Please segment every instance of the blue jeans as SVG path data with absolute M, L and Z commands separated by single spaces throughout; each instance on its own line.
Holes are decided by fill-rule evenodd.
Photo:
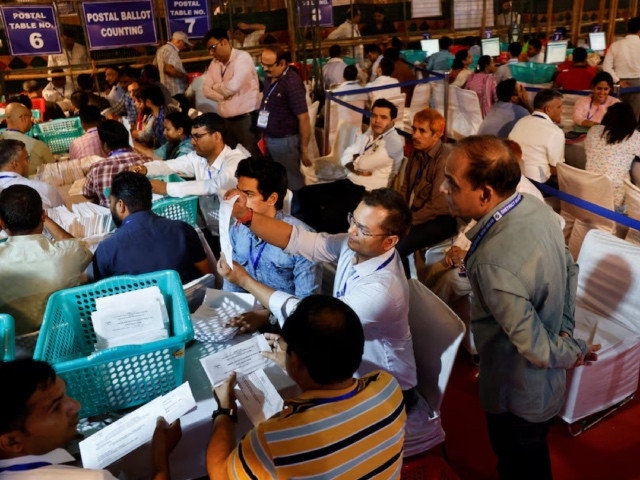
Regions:
M 300 189 L 304 186 L 304 178 L 300 170 L 300 147 L 299 134 L 279 138 L 265 136 L 267 155 L 284 166 L 286 170 L 288 179 L 288 188 L 292 191 L 296 191 Z

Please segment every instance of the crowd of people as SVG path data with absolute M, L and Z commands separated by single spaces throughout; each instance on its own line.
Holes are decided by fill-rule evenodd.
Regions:
M 215 27 L 202 39 L 212 59 L 194 95 L 209 101 L 206 111 L 190 103 L 187 72 L 179 54 L 193 45 L 186 34 L 178 31 L 157 52 L 155 65 L 108 67 L 104 75 L 109 88 L 100 90 L 92 76 L 56 76 L 42 92 L 47 108 L 78 116 L 85 133 L 69 146 L 70 159 L 98 157 L 87 173 L 82 192 L 86 199 L 109 209 L 117 230 L 92 252 L 48 217 L 47 209 L 65 204 L 55 188 L 33 176 L 54 159 L 46 144 L 27 135 L 33 123 L 28 97 L 9 103 L 5 112 L 7 130 L 0 135 L 0 225 L 8 237 L 0 246 L 0 311 L 14 316 L 18 336 L 38 332 L 50 293 L 86 282 L 87 271 L 93 280 L 170 269 L 178 271 L 183 284 L 215 271 L 224 279 L 223 290 L 251 293 L 263 308 L 239 315 L 229 323 L 244 333 L 265 332 L 273 352 L 268 354 L 300 387 L 302 394 L 286 401 L 281 413 L 255 427 L 235 444 L 235 374 L 213 390 L 217 402 L 209 446 L 202 446 L 210 478 L 288 478 L 354 471 L 353 477 L 398 478 L 403 455 L 419 453 L 429 406 L 418 392 L 414 344 L 408 322 L 410 254 L 452 239 L 443 264 L 426 283 L 446 301 L 471 294 L 471 327 L 479 361 L 480 398 L 501 478 L 552 478 L 547 439 L 548 426 L 563 404 L 567 369 L 596 359 L 599 346 L 573 336 L 577 267 L 566 246 L 559 219 L 528 179 L 557 186 L 556 166 L 564 161 L 565 135 L 559 126 L 564 96 L 550 87 L 538 91 L 531 105 L 522 84 L 513 79 L 508 66 L 522 54 L 520 42 L 509 44 L 509 63 L 496 68 L 493 58 L 481 55 L 472 73 L 473 42 L 453 55 L 451 38 L 440 38 L 440 51 L 427 60 L 428 70 L 452 70 L 451 84 L 476 91 L 484 120 L 477 134 L 452 143 L 445 142 L 445 117 L 435 109 L 423 108 L 412 117 L 410 150 L 395 129 L 399 108 L 388 99 L 402 92 L 398 83 L 409 78 L 397 46 L 354 46 L 355 65 L 346 65 L 341 47 L 334 45 L 323 71 L 324 87 L 343 91 L 364 86 L 392 86 L 364 96 L 371 120 L 339 158 L 345 177 L 326 184 L 306 185 L 301 167 L 312 165 L 308 91 L 299 70 L 280 46 L 266 45 L 259 57 L 266 76 L 261 85 L 252 55 L 238 47 L 255 46 L 266 27 L 260 24 L 240 24 L 233 33 Z M 0 475 L 27 479 L 29 469 L 70 478 L 112 478 L 109 473 L 67 468 L 71 456 L 62 449 L 75 436 L 79 404 L 65 394 L 65 384 L 45 362 L 24 359 L 0 364 L 0 378 L 15 391 L 0 398 Z M 593 91 L 574 104 L 574 124 L 585 129 L 586 168 L 611 178 L 617 210 L 624 209 L 623 182 L 640 150 L 636 93 L 618 100 L 610 95 L 614 82 L 629 86 L 640 82 L 640 60 L 627 54 L 640 40 L 640 17 L 628 22 L 628 36 L 610 46 L 600 73 L 587 66 L 583 50 L 574 49 L 573 62 L 555 77 L 556 87 Z M 152 195 L 198 196 L 198 228 L 152 213 Z M 154 435 L 152 475 L 158 479 L 169 477 L 169 454 L 180 440 L 180 425 L 159 421 Z M 358 37 L 359 11 L 355 8 L 329 38 Z M 88 52 L 64 31 L 65 57 L 83 64 Z M 219 223 L 220 202 L 237 195 L 230 226 Z M 322 262 L 336 265 L 332 289 L 322 292 Z M 220 255 L 220 229 L 229 229 L 234 259 Z M 392 27 L 376 9 L 370 34 L 386 34 Z M 529 61 L 539 61 L 543 45 L 532 38 L 525 54 Z M 188 179 L 180 183 L 155 179 L 172 173 Z M 505 11 L 504 24 L 519 23 L 519 14 Z M 52 57 L 50 67 L 69 65 Z M 219 259 L 213 265 L 208 250 Z

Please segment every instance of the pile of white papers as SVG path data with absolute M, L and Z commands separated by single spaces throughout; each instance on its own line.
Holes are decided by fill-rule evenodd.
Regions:
M 189 383 L 185 383 L 171 392 L 150 402 L 79 443 L 83 467 L 90 469 L 103 469 L 152 439 L 158 417 L 162 415 L 169 424 L 195 408 L 196 404 Z
M 201 342 L 225 342 L 232 338 L 237 332 L 238 328 L 225 326 L 231 319 L 245 312 L 253 310 L 255 298 L 251 294 L 243 293 L 237 293 L 211 289 L 207 288 L 202 305 L 192 314 L 192 320 L 195 339 Z
M 96 349 L 100 350 L 123 345 L 144 344 L 168 338 L 169 318 L 162 294 L 157 286 L 146 288 L 105 297 L 96 298 L 96 311 L 92 312 L 91 318 L 97 338 Z
M 263 368 L 250 374 L 237 379 L 237 384 L 234 389 L 236 397 L 241 404 L 247 415 L 254 425 L 258 425 L 271 417 L 283 409 L 284 402 L 273 384 L 269 379 Z
M 99 156 L 90 156 L 80 159 L 76 159 L 53 163 L 44 164 L 39 171 L 35 178 L 55 186 L 67 185 L 71 185 L 77 180 L 83 178 L 94 163 L 105 159 Z
M 109 209 L 89 202 L 85 202 L 71 205 L 73 211 L 69 211 L 64 205 L 53 208 L 47 210 L 47 215 L 75 238 L 85 238 L 108 233 L 115 229 L 111 213 Z
M 203 358 L 200 361 L 212 386 L 216 386 L 222 383 L 232 372 L 236 372 L 238 378 L 264 368 L 269 365 L 270 361 L 260 353 L 272 351 L 263 335 L 256 335 L 245 341 L 232 346 Z

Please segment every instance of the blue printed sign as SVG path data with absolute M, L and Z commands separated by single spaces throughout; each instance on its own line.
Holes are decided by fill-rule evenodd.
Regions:
M 12 56 L 29 55 L 46 55 L 62 53 L 59 30 L 53 6 L 49 5 L 25 5 L 17 6 L 0 6 Z
M 207 0 L 165 0 L 167 23 L 170 38 L 173 33 L 177 31 L 182 31 L 186 33 L 189 38 L 202 38 L 210 28 L 209 9 Z
M 298 13 L 301 27 L 313 27 L 317 25 L 324 27 L 328 27 L 333 26 L 332 0 L 299 0 L 298 5 Z M 318 6 L 316 9 L 316 1 L 318 2 Z
M 90 50 L 98 50 L 143 45 L 153 45 L 158 43 L 157 38 L 152 4 L 151 0 L 138 0 L 134 1 L 117 1 L 83 2 L 82 6 Z

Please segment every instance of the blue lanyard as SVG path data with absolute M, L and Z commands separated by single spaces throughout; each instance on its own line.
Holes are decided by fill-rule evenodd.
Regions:
M 250 252 L 250 257 L 254 273 L 254 275 L 257 275 L 257 267 L 259 263 L 261 257 L 266 246 L 267 242 L 263 242 L 260 246 L 257 253 L 256 257 L 254 260 L 253 251 L 253 244 L 252 246 L 253 241 L 251 239 L 249 254 Z
M 130 152 L 130 149 L 128 148 L 121 148 L 123 149 L 118 149 L 110 152 L 108 156 L 111 157 L 121 153 Z
M 290 67 L 288 66 L 283 73 L 270 88 L 268 93 L 265 97 L 263 101 L 263 106 L 267 107 L 266 106 L 270 97 L 274 90 L 277 86 L 281 79 L 284 78 L 288 71 Z
M 532 114 L 532 116 L 539 118 L 541 118 L 545 120 L 547 120 L 547 117 L 546 117 L 542 115 L 536 114 Z
M 383 139 L 388 133 L 392 131 L 393 128 L 392 128 L 378 137 L 377 139 L 373 140 L 372 141 L 370 144 L 366 145 L 363 153 L 369 150 L 374 145 L 379 141 Z
M 593 97 L 591 97 L 589 108 L 586 119 L 590 121 L 593 116 L 593 113 L 592 115 L 591 110 L 593 103 Z M 600 105 L 598 105 L 594 114 L 597 113 L 598 109 L 599 109 Z
M 52 465 L 51 463 L 47 462 L 32 462 L 34 463 L 18 464 L 7 467 L 0 468 L 0 472 L 9 471 L 25 471 Z
M 23 133 L 23 132 L 17 129 L 11 128 L 7 128 L 6 131 L 9 132 L 16 132 Z
M 476 251 L 479 245 L 491 228 L 503 217 L 519 204 L 522 200 L 522 196 L 519 192 L 514 199 L 503 207 L 491 217 L 487 223 L 481 229 L 474 239 L 465 257 L 464 262 L 466 264 L 471 255 Z
M 0 179 L 11 178 L 17 178 L 20 176 L 16 174 L 17 175 L 2 175 L 1 174 Z
M 358 393 L 359 389 L 358 381 L 353 390 L 337 397 L 325 398 L 320 398 L 312 399 L 309 401 L 315 405 L 320 405 L 332 403 L 348 399 L 354 396 Z
M 165 139 L 163 130 L 164 128 L 164 106 L 161 106 L 159 110 L 158 117 L 156 123 L 156 135 L 158 144 L 163 143 L 161 142 Z
M 223 79 L 231 60 L 229 60 L 225 66 L 223 67 L 225 68 L 221 68 L 221 79 Z
M 395 255 L 395 250 L 392 255 L 384 262 L 380 265 L 378 267 L 375 271 L 376 272 L 383 269 L 384 268 L 394 259 Z M 349 279 L 347 278 L 341 290 L 337 293 L 336 297 L 339 299 L 344 296 L 345 296 L 347 287 L 347 284 Z M 356 274 L 353 278 L 353 281 L 361 277 L 357 275 Z

